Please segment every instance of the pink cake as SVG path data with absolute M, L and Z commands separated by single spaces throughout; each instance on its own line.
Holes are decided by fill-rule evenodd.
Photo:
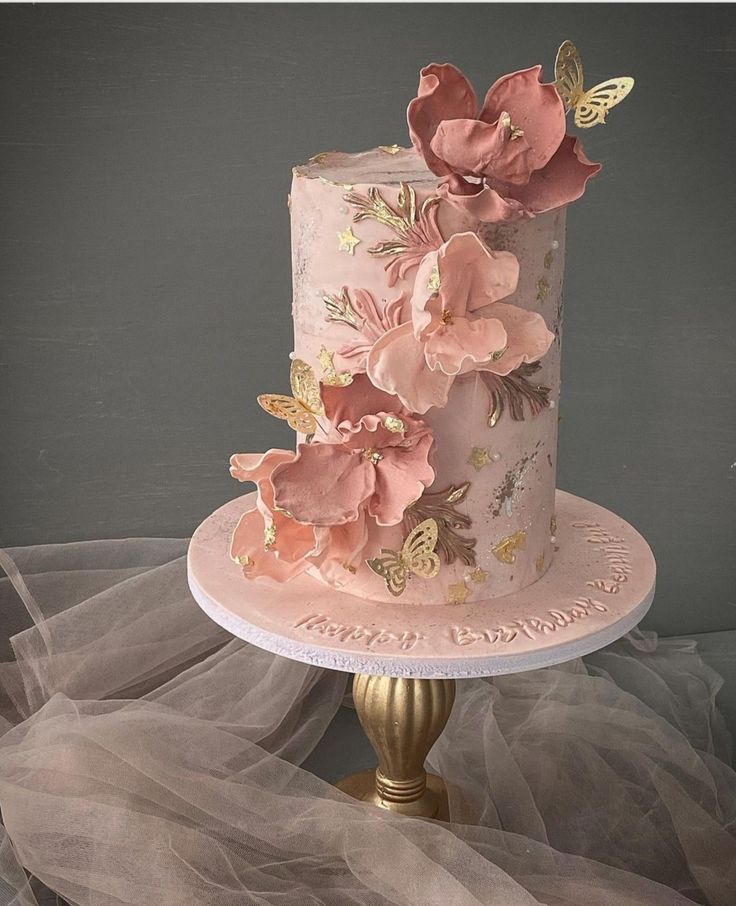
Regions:
M 325 153 L 294 169 L 291 197 L 295 344 L 290 369 L 291 393 L 261 395 L 260 405 L 296 429 L 296 449 L 232 456 L 231 474 L 258 487 L 258 508 L 244 515 L 233 536 L 232 554 L 249 580 L 284 582 L 306 571 L 346 593 L 378 601 L 443 605 L 495 599 L 533 584 L 549 568 L 555 553 L 554 515 L 566 205 L 582 195 L 587 181 L 600 167 L 587 161 L 577 139 L 566 134 L 566 108 L 574 109 L 577 125 L 593 125 L 630 90 L 629 80 L 615 80 L 584 93 L 575 50 L 567 41 L 558 54 L 555 83 L 542 83 L 540 66 L 503 77 L 491 87 L 481 107 L 463 75 L 451 65 L 426 67 L 407 115 L 413 148 L 386 146 L 359 154 Z

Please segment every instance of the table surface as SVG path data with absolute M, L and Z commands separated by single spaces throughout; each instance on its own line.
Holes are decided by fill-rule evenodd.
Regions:
M 195 600 L 212 619 L 234 635 L 277 654 L 314 665 L 348 672 L 426 678 L 462 678 L 519 672 L 560 663 L 592 652 L 620 638 L 640 621 L 653 601 L 656 569 L 653 554 L 644 538 L 624 520 L 596 504 L 558 490 L 556 500 L 558 552 L 545 575 L 523 591 L 484 602 L 424 606 L 380 603 L 336 591 L 306 574 L 283 585 L 245 579 L 241 567 L 229 557 L 230 536 L 241 515 L 255 505 L 255 494 L 245 495 L 224 505 L 202 523 L 192 537 L 188 554 L 188 580 Z

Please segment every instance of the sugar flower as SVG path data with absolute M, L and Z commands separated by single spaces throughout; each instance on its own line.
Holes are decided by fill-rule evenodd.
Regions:
M 600 165 L 587 160 L 578 139 L 565 134 L 565 106 L 555 86 L 540 82 L 541 67 L 537 66 L 502 77 L 490 88 L 480 109 L 473 89 L 461 71 L 450 64 L 432 64 L 421 70 L 418 94 L 409 104 L 407 116 L 412 143 L 433 173 L 444 178 L 438 193 L 479 221 L 493 222 L 517 220 L 560 207 L 580 197 L 589 178 L 600 170 Z
M 398 397 L 410 411 L 422 414 L 433 406 L 445 406 L 450 389 L 458 376 L 480 369 L 504 376 L 523 363 L 536 360 L 546 352 L 554 338 L 540 315 L 499 301 L 515 292 L 519 270 L 518 261 L 512 253 L 489 250 L 474 232 L 453 235 L 438 251 L 427 254 L 418 269 L 411 301 L 411 320 L 386 332 L 376 342 L 368 355 L 367 372 L 375 386 Z

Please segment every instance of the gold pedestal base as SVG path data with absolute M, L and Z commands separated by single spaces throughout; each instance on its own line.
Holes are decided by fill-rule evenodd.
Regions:
M 423 764 L 432 746 L 443 730 L 449 717 L 455 697 L 455 681 L 448 679 L 414 679 L 356 674 L 353 683 L 353 698 L 360 722 L 378 757 L 378 768 L 346 777 L 337 784 L 339 788 L 355 798 L 407 816 L 448 819 L 447 793 L 443 781 L 435 775 L 427 775 Z
M 426 774 L 426 789 L 420 798 L 412 802 L 402 803 L 390 802 L 382 798 L 376 787 L 376 769 L 371 769 L 346 776 L 340 780 L 335 786 L 355 799 L 411 817 L 426 817 L 449 821 L 449 812 L 447 792 L 444 782 L 439 776 L 430 773 Z

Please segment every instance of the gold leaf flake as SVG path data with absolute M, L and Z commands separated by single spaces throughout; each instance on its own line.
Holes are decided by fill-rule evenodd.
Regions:
M 321 152 L 309 158 L 310 163 L 320 164 L 324 163 L 328 156 L 329 156 L 330 152 Z
M 325 177 L 320 175 L 318 178 L 323 184 L 342 189 L 350 191 L 355 187 L 351 184 L 336 182 Z
M 464 581 L 462 581 L 448 586 L 447 593 L 447 603 L 451 605 L 460 605 L 464 604 L 470 592 L 470 590 Z
M 390 145 L 384 145 L 378 146 L 379 150 L 383 152 L 391 155 L 395 155 L 400 152 L 402 148 L 396 144 Z
M 383 423 L 385 428 L 392 433 L 403 433 L 405 430 L 405 422 L 396 416 L 390 415 L 385 418 Z
M 549 292 L 550 288 L 550 284 L 546 277 L 541 277 L 537 283 L 537 295 L 536 297 L 538 302 L 541 302 L 545 300 Z
M 426 518 L 432 518 L 438 525 L 438 551 L 446 563 L 450 564 L 458 560 L 470 566 L 475 566 L 475 549 L 476 539 L 465 537 L 458 532 L 471 528 L 472 523 L 470 517 L 457 509 L 456 505 L 464 502 L 471 484 L 466 482 L 459 486 L 452 486 L 440 492 L 425 492 L 420 499 L 407 508 L 404 515 L 404 521 L 410 528 Z
M 473 582 L 477 584 L 482 584 L 486 582 L 488 576 L 487 572 L 479 567 L 472 572 L 470 577 Z
M 357 573 L 357 568 L 346 561 L 343 561 L 341 564 L 342 568 L 348 572 L 354 575 Z
M 348 226 L 346 230 L 337 233 L 339 241 L 338 250 L 346 251 L 349 255 L 354 255 L 355 247 L 362 241 L 354 235 L 351 226 Z
M 467 463 L 472 465 L 479 472 L 483 467 L 487 465 L 492 461 L 490 452 L 488 448 L 480 447 L 473 447 L 467 461 Z
M 552 515 L 550 522 L 550 536 L 556 536 L 557 532 L 557 524 L 556 515 Z
M 535 567 L 538 573 L 542 573 L 544 569 L 545 561 L 545 556 L 543 552 L 535 561 Z
M 334 386 L 346 386 L 352 383 L 354 377 L 348 372 L 337 372 L 334 365 L 334 353 L 328 351 L 326 347 L 322 346 L 318 355 L 318 359 L 323 371 L 322 383 Z
M 525 549 L 526 543 L 526 531 L 520 530 L 505 538 L 490 550 L 500 562 L 511 565 L 516 562 L 516 549 Z
M 439 268 L 437 264 L 435 264 L 431 272 L 427 287 L 430 291 L 435 292 L 439 291 L 441 284 L 440 277 Z
M 545 269 L 550 269 L 554 260 L 554 256 L 553 251 L 550 250 L 545 254 L 544 259 L 544 265 Z
M 276 526 L 272 523 L 264 527 L 264 551 L 270 551 L 276 540 Z
M 248 555 L 238 555 L 235 559 L 242 567 L 247 569 L 253 567 L 254 563 L 253 559 Z

